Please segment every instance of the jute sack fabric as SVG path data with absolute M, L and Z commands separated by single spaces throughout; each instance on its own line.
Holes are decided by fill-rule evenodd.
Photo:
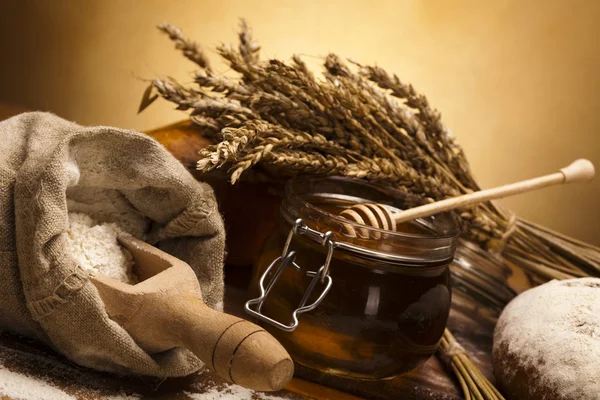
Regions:
M 148 354 L 138 346 L 126 331 L 108 317 L 102 301 L 88 276 L 73 259 L 67 244 L 68 211 L 95 212 L 94 217 L 110 222 L 139 221 L 145 240 L 186 262 L 194 269 L 199 279 L 204 301 L 213 308 L 221 309 L 223 293 L 224 233 L 223 224 L 212 189 L 208 185 L 196 181 L 185 168 L 156 141 L 138 132 L 108 127 L 83 127 L 48 113 L 25 113 L 0 123 L 0 330 L 7 330 L 45 341 L 73 361 L 87 367 L 124 374 L 139 374 L 163 377 L 185 376 L 197 370 L 203 365 L 190 351 L 177 348 L 157 354 Z

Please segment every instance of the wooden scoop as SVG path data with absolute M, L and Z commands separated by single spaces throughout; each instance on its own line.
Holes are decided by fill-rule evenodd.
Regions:
M 135 262 L 134 271 L 140 279 L 140 283 L 131 285 L 100 275 L 91 278 L 99 293 L 111 318 L 125 328 L 140 347 L 150 353 L 161 352 L 176 347 L 182 347 L 190 350 L 223 378 L 231 382 L 254 390 L 267 391 L 280 390 L 291 380 L 294 372 L 294 365 L 288 353 L 276 339 L 257 325 L 237 317 L 213 310 L 202 302 L 199 283 L 193 270 L 184 262 L 144 242 L 129 236 L 121 236 L 118 241 L 132 253 Z

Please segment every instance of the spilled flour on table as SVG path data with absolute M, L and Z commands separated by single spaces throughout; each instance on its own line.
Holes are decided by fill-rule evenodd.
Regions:
M 0 399 L 23 400 L 64 400 L 87 399 L 110 400 L 139 400 L 143 397 L 136 393 L 134 388 L 124 387 L 119 383 L 113 382 L 111 376 L 88 369 L 78 367 L 68 362 L 49 349 L 32 340 L 5 334 L 0 331 Z
M 225 384 L 218 388 L 213 388 L 203 393 L 199 393 L 183 392 L 193 400 L 285 400 L 285 397 L 274 396 L 244 388 L 237 385 Z
M 8 397 L 15 400 L 36 400 L 40 399 L 49 400 L 76 400 L 76 398 L 68 394 L 56 387 L 43 380 L 26 375 L 14 372 L 7 369 L 2 365 L 0 365 L 0 395 Z
M 207 381 L 200 384 L 193 384 L 192 389 L 198 392 L 183 391 L 184 394 L 193 400 L 290 400 L 291 397 L 259 392 L 236 385 L 224 382 L 213 382 L 210 384 L 206 385 Z M 201 376 L 209 370 L 205 367 L 196 373 Z
M 207 400 L 286 400 L 297 399 L 301 397 L 288 393 L 263 393 L 250 390 L 234 385 L 215 380 L 216 376 L 205 368 L 194 374 L 196 379 L 168 390 L 155 392 L 150 388 L 154 385 L 134 378 L 125 381 L 121 378 L 70 364 L 49 349 L 33 347 L 36 342 L 0 333 L 0 398 L 8 397 L 12 400 L 67 400 L 82 399 L 115 400 L 140 400 L 148 398 Z M 14 348 L 15 344 L 22 349 Z

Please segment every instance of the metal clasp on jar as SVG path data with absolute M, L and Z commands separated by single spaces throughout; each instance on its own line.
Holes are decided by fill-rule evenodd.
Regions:
M 297 219 L 289 233 L 281 256 L 275 259 L 269 266 L 262 275 L 259 281 L 260 296 L 245 303 L 245 308 L 246 312 L 261 320 L 287 332 L 294 331 L 298 326 L 298 315 L 315 309 L 324 299 L 331 287 L 332 283 L 332 279 L 329 273 L 329 268 L 334 250 L 338 245 L 333 239 L 333 233 L 329 231 L 324 234 L 310 228 L 304 223 L 302 219 Z M 319 242 L 328 249 L 325 263 L 320 267 L 318 271 L 307 271 L 305 275 L 313 277 L 297 308 L 292 314 L 292 323 L 288 325 L 282 323 L 269 317 L 262 313 L 262 307 L 268 295 L 283 271 L 286 267 L 291 266 L 298 271 L 303 269 L 295 261 L 295 251 L 289 251 L 290 243 L 295 235 L 305 235 Z M 325 288 L 314 302 L 306 306 L 306 304 L 315 287 L 319 280 L 325 284 Z M 279 266 L 265 289 L 264 283 L 266 278 L 269 274 L 278 264 Z M 256 305 L 256 310 L 251 307 Z

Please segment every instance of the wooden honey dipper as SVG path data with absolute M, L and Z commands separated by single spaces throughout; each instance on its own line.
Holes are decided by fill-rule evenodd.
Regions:
M 587 159 L 578 159 L 566 167 L 555 173 L 501 186 L 467 194 L 420 206 L 400 212 L 394 213 L 381 204 L 356 204 L 341 212 L 340 215 L 353 222 L 386 230 L 395 231 L 398 224 L 419 218 L 430 216 L 439 213 L 488 201 L 535 190 L 550 186 L 568 183 L 590 181 L 594 176 L 595 172 L 593 164 Z M 357 233 L 355 228 L 348 224 L 344 226 L 345 232 L 348 236 L 356 237 Z M 372 236 L 376 239 L 382 236 L 376 232 Z
M 229 381 L 254 390 L 267 391 L 280 390 L 291 380 L 294 372 L 293 362 L 288 353 L 276 339 L 259 326 L 240 318 L 214 310 L 204 304 L 196 275 L 188 264 L 144 242 L 129 236 L 119 236 L 119 242 L 132 253 L 135 262 L 134 271 L 140 279 L 140 283 L 132 285 L 100 275 L 91 278 L 103 301 L 109 316 L 126 330 L 141 348 L 150 353 L 160 352 L 176 347 L 187 348 L 222 377 Z

